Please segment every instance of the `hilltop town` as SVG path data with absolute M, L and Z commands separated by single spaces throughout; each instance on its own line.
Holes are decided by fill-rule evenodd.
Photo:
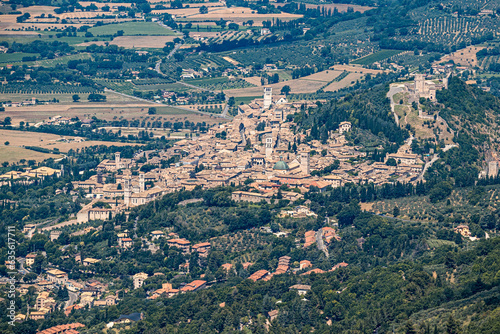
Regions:
M 311 0 L 264 1 L 148 0 L 121 2 L 62 0 L 54 1 L 4 0 L 0 4 L 0 232 L 0 334 L 96 334 L 343 333 L 496 334 L 500 325 L 500 239 L 500 136 L 500 6 L 498 1 L 345 0 L 340 3 Z
M 129 208 L 148 203 L 165 194 L 183 189 L 191 190 L 197 187 L 208 188 L 231 185 L 239 186 L 244 184 L 249 186 L 250 190 L 233 192 L 232 199 L 236 201 L 269 202 L 277 197 L 279 188 L 283 186 L 290 190 L 280 192 L 283 198 L 293 201 L 302 198 L 302 194 L 313 188 L 323 193 L 327 188 L 339 187 L 347 183 L 371 183 L 378 185 L 390 182 L 415 183 L 421 178 L 424 162 L 411 151 L 411 143 L 401 146 L 398 152 L 386 155 L 386 162 L 371 163 L 365 159 L 367 153 L 363 147 L 354 145 L 345 138 L 353 126 L 350 122 L 341 122 L 337 131 L 330 132 L 325 143 L 319 141 L 303 142 L 308 133 L 299 133 L 289 117 L 299 111 L 318 107 L 313 103 L 302 101 L 289 103 L 284 95 L 273 96 L 271 88 L 264 88 L 264 99 L 258 99 L 249 104 L 239 106 L 240 113 L 230 122 L 210 128 L 208 133 L 195 138 L 176 141 L 172 147 L 166 150 L 146 151 L 139 152 L 131 159 L 124 159 L 116 152 L 114 160 L 104 160 L 96 168 L 98 174 L 87 180 L 73 182 L 74 189 L 84 189 L 93 200 L 77 214 L 78 222 L 111 218 Z M 179 157 L 178 162 L 166 168 L 160 168 L 161 161 L 175 156 Z M 112 174 L 116 181 L 112 183 L 104 182 Z M 108 208 L 96 207 L 97 202 L 105 203 Z M 314 173 L 330 169 L 328 173 Z M 388 164 L 388 159 L 395 162 Z

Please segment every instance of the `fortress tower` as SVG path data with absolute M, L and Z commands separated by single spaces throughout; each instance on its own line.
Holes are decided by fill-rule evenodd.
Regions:
M 144 192 L 145 190 L 145 175 L 142 171 L 139 176 L 139 190 L 140 192 Z
M 425 82 L 424 75 L 422 74 L 416 74 L 415 77 L 415 92 L 417 96 L 419 96 L 426 93 L 425 90 Z
M 265 86 L 267 87 L 264 87 L 264 109 L 269 109 L 272 103 L 272 89 L 273 88 Z
M 272 158 L 273 148 L 273 139 L 272 134 L 268 134 L 265 138 L 265 151 L 266 159 L 269 160 Z
M 118 152 L 116 153 L 115 154 L 115 165 L 116 165 L 115 167 L 117 170 L 120 169 L 120 161 L 121 163 L 120 159 L 121 161 L 120 157 L 120 153 Z
M 129 206 L 130 202 L 130 179 L 126 178 L 124 180 L 124 204 L 127 206 Z
M 310 174 L 310 157 L 308 153 L 307 152 L 303 152 L 302 154 L 301 152 L 300 165 L 302 173 L 306 174 L 306 175 Z
M 103 171 L 99 170 L 97 172 L 97 183 L 102 184 L 103 184 L 103 181 L 102 172 Z

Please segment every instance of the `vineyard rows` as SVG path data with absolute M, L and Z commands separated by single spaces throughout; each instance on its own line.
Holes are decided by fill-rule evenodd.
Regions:
M 487 56 L 482 59 L 478 59 L 479 63 L 479 66 L 485 70 L 489 70 L 488 69 L 491 64 L 498 63 L 500 62 L 500 56 Z

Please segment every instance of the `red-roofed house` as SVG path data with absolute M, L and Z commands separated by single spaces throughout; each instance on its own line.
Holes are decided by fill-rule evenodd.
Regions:
M 201 280 L 196 280 L 190 283 L 189 283 L 182 288 L 180 289 L 181 293 L 192 292 L 197 291 L 206 287 L 206 283 L 208 282 Z
M 329 271 L 334 271 L 340 268 L 346 267 L 349 265 L 345 262 L 340 262 L 342 263 L 339 263 L 333 266 L 331 270 Z
M 270 273 L 266 270 L 259 270 L 250 276 L 249 279 L 254 281 L 254 282 L 262 280 L 266 280 L 264 279 L 270 275 Z
M 300 270 L 306 269 L 307 268 L 312 267 L 312 263 L 310 261 L 306 260 L 302 260 L 301 262 L 300 260 Z
M 199 243 L 192 246 L 192 251 L 197 251 L 201 257 L 207 257 L 209 252 L 211 248 L 211 244 L 208 242 L 204 242 L 206 243 Z
M 70 324 L 60 325 L 49 328 L 44 330 L 40 332 L 37 333 L 40 334 L 60 334 L 64 333 L 68 334 L 75 333 L 79 333 L 73 329 L 84 327 L 86 326 L 80 323 L 72 323 Z
M 170 239 L 166 241 L 168 242 L 169 247 L 175 247 L 180 249 L 185 253 L 189 253 L 190 251 L 190 243 L 188 240 L 184 239 Z
M 326 272 L 318 268 L 316 268 L 302 274 L 300 275 L 309 275 L 313 273 L 319 274 L 324 273 Z

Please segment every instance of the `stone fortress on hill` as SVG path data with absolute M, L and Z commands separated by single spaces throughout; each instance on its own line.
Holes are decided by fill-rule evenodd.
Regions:
M 183 189 L 190 190 L 196 187 L 209 188 L 233 184 L 239 185 L 250 179 L 252 191 L 235 191 L 232 196 L 234 201 L 270 202 L 275 198 L 281 185 L 287 185 L 290 191 L 282 191 L 283 198 L 292 201 L 302 198 L 304 193 L 313 188 L 321 192 L 325 191 L 330 187 L 338 187 L 350 182 L 372 182 L 377 185 L 389 182 L 415 182 L 423 170 L 423 163 L 408 145 L 403 145 L 398 153 L 388 155 L 387 159 L 394 158 L 398 166 L 389 166 L 383 163 L 352 162 L 367 155 L 363 148 L 347 143 L 346 134 L 353 128 L 350 122 L 342 122 L 337 130 L 329 133 L 327 144 L 315 140 L 305 143 L 306 134 L 294 132 L 294 123 L 286 120 L 288 115 L 292 115 L 297 111 L 316 107 L 315 103 L 309 101 L 289 102 L 285 95 L 272 95 L 272 88 L 265 86 L 263 99 L 255 99 L 250 104 L 238 106 L 239 113 L 231 122 L 213 126 L 207 133 L 192 139 L 179 140 L 170 148 L 160 151 L 145 151 L 137 153 L 132 159 L 125 159 L 117 152 L 114 160 L 104 160 L 97 167 L 97 174 L 84 181 L 74 181 L 74 187 L 85 189 L 93 200 L 77 214 L 78 222 L 101 219 L 108 219 L 132 207 L 148 203 L 167 193 Z M 337 161 L 341 162 L 339 168 L 324 176 L 312 176 L 311 172 L 322 170 Z M 161 162 L 174 156 L 179 156 L 179 162 L 171 165 L 167 168 L 161 168 Z M 141 168 L 145 164 L 158 166 L 147 173 L 132 171 L 132 167 Z M 112 174 L 116 183 L 106 183 L 102 180 Z

